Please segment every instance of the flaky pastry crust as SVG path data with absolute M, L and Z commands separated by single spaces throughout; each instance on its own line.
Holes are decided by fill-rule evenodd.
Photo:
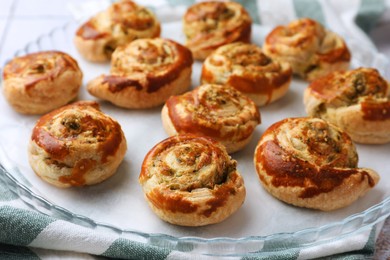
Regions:
M 278 60 L 288 62 L 292 67 L 293 72 L 304 79 L 311 81 L 334 71 L 347 69 L 349 67 L 351 56 L 350 52 L 344 40 L 339 35 L 324 28 L 321 24 L 314 20 L 307 18 L 303 18 L 291 22 L 286 26 L 278 26 L 268 34 L 265 40 L 263 48 L 265 53 L 272 58 Z
M 374 171 L 367 168 L 357 168 L 358 156 L 354 145 L 348 135 L 331 124 L 321 119 L 315 118 L 287 118 L 272 125 L 265 131 L 256 148 L 254 158 L 255 166 L 261 183 L 268 192 L 280 200 L 293 205 L 327 211 L 333 210 L 347 206 L 362 196 L 378 183 L 380 176 Z
M 145 7 L 138 5 L 132 1 L 128 0 L 122 0 L 112 4 L 108 9 L 98 13 L 78 28 L 74 40 L 75 45 L 80 54 L 86 59 L 95 62 L 109 61 L 113 52 L 117 47 L 128 43 L 136 39 L 145 38 L 152 38 L 160 36 L 160 24 L 153 13 Z
M 260 113 L 253 101 L 233 88 L 228 86 L 210 84 L 206 84 L 198 87 L 192 91 L 179 96 L 170 96 L 162 110 L 162 120 L 164 128 L 170 136 L 178 134 L 192 134 L 202 136 L 208 136 L 220 142 L 225 146 L 228 153 L 232 153 L 241 149 L 249 142 L 256 127 L 260 122 Z
M 239 3 L 233 2 L 225 2 L 209 1 L 194 4 L 188 9 L 183 18 L 183 30 L 186 36 L 186 45 L 192 52 L 195 59 L 203 60 L 213 51 L 219 47 L 226 44 L 239 41 L 244 42 L 250 42 L 252 19 L 246 10 Z
M 60 108 L 49 113 L 41 117 L 37 122 L 33 130 L 28 149 L 29 161 L 31 166 L 35 173 L 45 181 L 60 188 L 65 188 L 73 186 L 82 186 L 95 184 L 103 181 L 115 173 L 117 168 L 123 159 L 127 148 L 126 140 L 124 135 L 118 122 L 101 112 L 97 103 L 90 101 L 81 101 Z
M 201 83 L 226 84 L 232 86 L 252 99 L 258 106 L 262 106 L 281 98 L 285 95 L 289 88 L 292 77 L 292 71 L 290 65 L 286 62 L 281 62 L 273 60 L 267 56 L 262 52 L 261 48 L 255 45 L 240 42 L 225 45 L 219 48 L 208 57 L 203 64 L 201 78 Z
M 112 56 L 110 75 L 102 75 L 93 80 L 88 83 L 87 88 L 90 94 L 102 99 L 107 100 L 116 105 L 121 107 L 138 109 L 155 107 L 164 103 L 169 96 L 185 92 L 190 86 L 193 60 L 191 52 L 185 47 L 171 40 L 158 38 L 154 39 L 142 39 L 136 40 L 125 46 L 118 47 Z
M 46 51 L 28 54 L 24 56 L 14 58 L 4 66 L 3 75 L 3 92 L 7 101 L 17 112 L 25 114 L 43 114 L 68 103 L 77 97 L 82 81 L 83 75 L 77 63 L 72 57 L 65 53 L 56 51 Z
M 163 220 L 173 224 L 185 226 L 202 226 L 221 222 L 239 209 L 244 202 L 246 193 L 243 179 L 236 169 L 236 161 L 231 159 L 223 146 L 209 138 L 184 135 L 177 135 L 164 140 L 151 149 L 144 159 L 139 179 L 147 201 L 152 210 Z
M 329 75 L 313 81 L 305 91 L 304 96 L 304 102 L 306 110 L 309 116 L 318 117 L 326 120 L 336 125 L 348 133 L 355 142 L 371 144 L 380 144 L 390 142 L 390 84 L 380 74 L 376 69 L 368 68 L 359 68 L 354 70 L 334 72 Z

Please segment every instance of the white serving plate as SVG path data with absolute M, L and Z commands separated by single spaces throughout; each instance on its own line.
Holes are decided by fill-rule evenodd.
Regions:
M 244 178 L 247 191 L 246 201 L 239 211 L 221 223 L 204 227 L 191 228 L 175 226 L 162 221 L 149 209 L 138 181 L 142 161 L 147 152 L 157 143 L 167 137 L 163 129 L 160 116 L 161 107 L 147 110 L 128 110 L 116 107 L 106 102 L 99 101 L 102 111 L 114 117 L 122 125 L 128 144 L 128 151 L 116 174 L 108 180 L 95 186 L 79 188 L 59 189 L 44 182 L 34 174 L 28 163 L 27 156 L 27 146 L 35 121 L 40 117 L 21 115 L 13 111 L 1 95 L 0 100 L 0 163 L 5 174 L 0 175 L 23 201 L 38 211 L 82 225 L 105 229 L 133 237 L 142 238 L 148 243 L 161 246 L 167 246 L 179 243 L 198 246 L 200 251 L 207 251 L 218 245 L 240 255 L 245 255 L 248 249 L 257 250 L 267 241 L 294 241 L 295 245 L 321 244 L 333 239 L 337 239 L 371 227 L 390 215 L 390 167 L 389 163 L 390 145 L 357 145 L 360 161 L 359 166 L 372 168 L 380 173 L 382 179 L 377 186 L 365 196 L 346 208 L 330 212 L 324 212 L 294 207 L 281 202 L 270 195 L 262 188 L 253 165 L 253 155 L 255 147 L 262 133 L 273 123 L 287 117 L 306 116 L 301 98 L 307 82 L 294 78 L 287 95 L 278 101 L 260 109 L 263 124 L 258 126 L 250 143 L 245 149 L 231 156 L 238 161 L 238 169 Z M 85 61 L 77 52 L 73 44 L 73 36 L 78 26 L 77 22 L 70 22 L 65 25 L 37 38 L 14 55 L 18 56 L 41 50 L 60 50 L 68 53 L 77 60 L 84 74 L 84 84 L 79 96 L 79 100 L 95 100 L 85 89 L 86 82 L 101 74 L 109 72 L 109 64 L 95 64 Z M 364 66 L 378 68 L 389 81 L 390 63 L 383 56 L 351 39 L 346 39 L 353 55 L 352 67 Z M 162 36 L 184 43 L 180 22 L 162 24 Z M 269 29 L 254 24 L 252 34 L 252 42 L 260 46 Z M 193 68 L 192 87 L 199 86 L 201 63 L 196 61 Z M 216 254 L 226 254 L 219 250 Z

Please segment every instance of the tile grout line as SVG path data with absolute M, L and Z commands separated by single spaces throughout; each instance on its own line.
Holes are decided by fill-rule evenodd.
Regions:
M 9 29 L 11 23 L 14 17 L 14 13 L 18 2 L 18 0 L 14 0 L 10 8 L 10 12 L 6 19 L 3 35 L 1 38 L 0 45 L 0 60 L 2 59 L 4 54 L 3 50 Z M 3 64 L 0 64 L 0 70 L 1 72 L 1 68 Z

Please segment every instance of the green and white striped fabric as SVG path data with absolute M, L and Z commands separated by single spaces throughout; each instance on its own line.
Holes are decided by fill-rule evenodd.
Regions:
M 5 176 L 1 176 L 0 184 L 0 259 L 93 259 L 101 257 L 124 259 L 215 259 L 217 254 L 230 253 L 221 251 L 221 244 L 211 245 L 204 251 L 204 245 L 195 241 L 193 244 L 176 242 L 161 245 L 161 240 L 150 237 L 131 234 L 117 234 L 111 231 L 107 231 L 75 224 L 69 221 L 39 213 L 28 208 L 14 192 L 9 189 L 10 186 L 6 184 Z M 259 241 L 258 245 L 251 243 L 242 247 L 246 253 L 231 253 L 226 259 L 308 259 L 332 255 L 332 259 L 365 259 L 373 254 L 375 246 L 375 238 L 381 225 L 380 224 L 371 228 L 364 229 L 349 236 L 335 240 L 331 240 L 327 243 L 315 244 L 304 246 L 293 240 L 283 237 L 275 241 L 265 242 Z
M 39 212 L 26 204 L 23 200 L 25 196 L 4 174 L 0 174 L 0 259 L 99 259 L 104 257 L 126 259 L 215 259 L 217 254 L 224 254 L 229 259 L 309 259 L 313 258 L 350 259 L 365 259 L 373 254 L 375 246 L 375 240 L 383 222 L 369 228 L 360 230 L 351 236 L 342 237 L 321 245 L 311 244 L 306 245 L 292 239 L 283 238 L 249 243 L 242 242 L 242 246 L 238 252 L 224 252 L 223 243 L 209 244 L 205 251 L 203 241 L 195 241 L 191 243 L 170 238 L 165 243 L 160 239 L 146 234 L 114 232 L 103 227 L 96 227 L 94 223 L 90 223 L 86 220 L 70 219 L 59 210 L 55 216 L 49 216 Z M 357 0 L 345 1 L 333 0 L 329 1 L 321 0 L 239 0 L 248 9 L 253 19 L 257 23 L 269 26 L 286 23 L 298 17 L 311 17 L 339 32 L 351 34 L 365 45 L 373 46 L 365 33 L 373 27 L 385 8 L 385 0 Z M 149 5 L 156 13 L 161 21 L 180 20 L 187 6 L 193 4 L 196 0 L 165 0 L 153 1 L 137 1 Z M 78 16 L 86 13 L 81 4 L 72 8 Z M 52 206 L 42 205 L 43 208 Z M 102 5 L 101 1 L 96 5 Z M 92 3 L 88 2 L 89 8 Z

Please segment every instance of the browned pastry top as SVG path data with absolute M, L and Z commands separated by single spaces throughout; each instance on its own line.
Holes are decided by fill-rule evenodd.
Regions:
M 167 100 L 166 105 L 168 109 L 169 116 L 175 128 L 178 133 L 189 133 L 217 138 L 217 140 L 225 140 L 240 141 L 247 138 L 252 134 L 254 129 L 260 122 L 260 114 L 255 104 L 248 98 L 233 88 L 227 86 L 208 84 L 200 86 L 194 90 L 186 93 L 180 96 L 172 96 Z
M 202 68 L 202 79 L 206 82 L 231 85 L 243 93 L 259 93 L 268 95 L 270 99 L 274 90 L 282 86 L 291 80 L 292 74 L 290 66 L 286 63 L 274 61 L 263 53 L 260 47 L 252 44 L 247 44 L 240 42 L 226 45 L 218 49 L 207 58 Z
M 291 22 L 285 26 L 278 26 L 267 35 L 263 48 L 266 54 L 276 59 L 288 61 L 292 66 L 294 73 L 310 81 L 333 71 L 347 68 L 351 59 L 351 54 L 343 38 L 335 33 L 326 29 L 318 22 L 309 18 L 302 18 Z
M 296 21 L 292 22 L 286 26 L 278 26 L 267 36 L 266 41 L 269 44 L 271 51 L 278 52 L 277 48 L 279 44 L 283 45 L 287 45 L 292 48 L 313 54 L 314 53 L 318 54 L 320 59 L 331 63 L 337 61 L 342 60 L 349 61 L 351 57 L 349 50 L 343 45 L 338 46 L 336 40 L 329 40 L 329 42 L 325 42 L 327 32 L 321 24 L 314 20 L 307 18 L 303 18 Z
M 243 183 L 242 178 L 236 170 L 236 161 L 232 160 L 221 145 L 211 139 L 204 137 L 199 137 L 188 135 L 179 135 L 168 138 L 157 145 L 146 155 L 139 178 L 140 183 L 145 186 L 149 181 L 149 186 L 145 188 L 147 198 L 156 208 L 172 212 L 191 213 L 196 212 L 204 217 L 208 217 L 221 207 L 225 207 L 230 196 L 234 196 L 238 189 L 242 189 Z M 193 200 L 192 196 L 196 196 L 197 192 L 204 195 Z M 202 191 L 207 189 L 207 196 Z
M 227 43 L 239 41 L 248 42 L 250 41 L 251 26 L 252 21 L 248 13 L 240 4 L 233 2 L 216 2 L 211 1 L 198 3 L 189 8 L 183 18 L 184 24 L 184 31 L 186 35 L 187 41 L 186 45 L 191 49 L 214 49 Z
M 139 90 L 144 89 L 148 92 L 154 92 L 163 86 L 175 80 L 180 74 L 183 69 L 192 66 L 193 61 L 191 52 L 185 47 L 173 41 L 165 39 L 142 39 L 134 41 L 125 46 L 119 47 L 113 54 L 111 64 L 111 75 L 104 76 L 103 83 L 107 83 L 111 92 L 118 92 L 127 87 L 134 87 Z
M 156 25 L 156 21 L 153 14 L 147 9 L 129 0 L 123 0 L 115 3 L 107 10 L 105 15 L 109 16 L 108 21 L 105 21 L 109 26 L 101 20 L 104 15 L 100 14 L 92 18 L 81 26 L 77 31 L 76 35 L 86 40 L 95 40 L 101 38 L 110 37 L 114 34 L 127 34 L 129 30 L 142 31 L 147 30 Z M 160 30 L 158 32 L 155 36 L 159 36 Z
M 21 57 L 16 57 L 4 67 L 3 75 L 5 80 L 13 78 L 17 78 L 25 81 L 24 86 L 27 92 L 31 89 L 38 83 L 44 80 L 52 81 L 60 76 L 63 72 L 71 70 L 72 71 L 80 71 L 77 62 L 71 57 L 65 53 L 57 51 L 44 51 L 25 55 Z
M 322 111 L 328 108 L 336 108 L 345 107 L 357 104 L 361 104 L 361 110 L 363 113 L 363 119 L 371 121 L 378 121 L 390 119 L 390 103 L 388 96 L 390 89 L 388 82 L 382 77 L 376 69 L 368 68 L 360 68 L 350 71 L 341 71 L 332 73 L 325 77 L 319 79 L 312 82 L 309 87 L 311 94 L 321 100 Z M 321 113 L 321 109 L 318 109 L 318 113 Z
M 108 157 L 115 155 L 122 141 L 122 132 L 119 124 L 115 121 L 100 112 L 98 103 L 90 101 L 81 101 L 60 108 L 45 115 L 40 118 L 33 130 L 31 138 L 37 145 L 46 151 L 49 156 L 50 163 L 55 164 L 61 167 L 69 167 L 76 162 L 70 176 L 61 176 L 59 180 L 64 183 L 70 183 L 75 186 L 81 186 L 85 184 L 83 174 L 98 163 L 105 163 Z M 90 154 L 94 159 L 88 158 Z M 80 160 L 78 158 L 85 158 Z
M 302 188 L 298 198 L 311 198 L 322 193 L 328 193 L 343 183 L 343 181 L 352 175 L 357 174 L 361 176 L 361 183 L 367 178 L 370 186 L 374 186 L 375 182 L 372 178 L 370 174 L 363 169 L 357 168 L 358 158 L 355 148 L 349 136 L 345 133 L 338 130 L 322 119 L 310 118 L 288 118 L 272 125 L 263 135 L 261 143 L 257 148 L 255 159 L 259 164 L 255 164 L 259 172 L 260 163 L 269 177 L 271 175 L 271 184 L 275 187 L 298 187 Z M 264 180 L 264 175 L 259 177 Z

